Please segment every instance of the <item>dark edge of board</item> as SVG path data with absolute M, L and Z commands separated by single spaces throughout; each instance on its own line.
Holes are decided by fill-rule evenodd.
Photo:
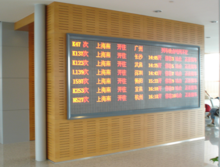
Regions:
M 139 40 L 122 38 L 108 37 L 99 36 L 85 35 L 68 33 L 66 34 L 67 56 L 67 61 L 66 59 L 67 67 L 67 120 L 84 119 L 103 117 L 118 116 L 128 115 L 132 115 L 148 113 L 165 112 L 169 111 L 188 110 L 193 109 L 197 109 L 201 107 L 200 97 L 201 91 L 201 84 L 200 86 L 201 79 L 200 74 L 201 70 L 200 61 L 200 47 L 195 45 L 175 44 L 177 43 L 159 42 L 153 41 Z M 96 113 L 76 114 L 78 115 L 71 114 L 71 109 L 70 104 L 71 106 L 70 91 L 70 74 L 71 74 L 69 61 L 71 56 L 70 51 L 70 39 L 72 38 L 80 40 L 88 40 L 106 42 L 114 42 L 118 43 L 135 44 L 148 45 L 152 46 L 167 47 L 177 48 L 182 47 L 185 49 L 191 49 L 198 50 L 198 82 L 199 80 L 198 87 L 198 107 L 192 106 L 184 107 L 154 108 L 131 110 L 119 111 L 107 112 L 101 113 L 103 112 Z

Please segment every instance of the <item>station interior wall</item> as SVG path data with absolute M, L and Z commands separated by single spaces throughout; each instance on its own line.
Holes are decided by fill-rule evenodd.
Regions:
M 14 23 L 0 22 L 0 85 L 0 143 L 4 144 L 9 143 L 13 143 L 20 142 L 29 141 L 29 83 L 28 52 L 29 48 L 28 41 L 28 32 L 14 30 Z
M 204 26 L 176 21 L 133 14 L 108 10 L 55 2 L 47 6 L 47 113 L 48 159 L 56 162 L 112 153 L 162 144 L 204 136 L 204 124 L 203 120 L 204 110 L 204 64 Z M 70 33 L 134 39 L 194 45 L 200 46 L 201 52 L 200 56 L 201 60 L 201 108 L 193 110 L 172 111 L 168 112 L 132 115 L 78 120 L 67 120 L 66 105 L 66 33 Z M 11 143 L 27 141 L 34 139 L 34 104 L 32 104 L 32 121 L 29 122 L 29 101 L 34 98 L 28 95 L 33 93 L 33 70 L 30 74 L 30 71 L 33 67 L 33 58 L 30 65 L 30 53 L 33 53 L 34 44 L 33 41 L 33 24 L 28 38 L 28 32 L 18 31 L 14 31 L 14 23 L 0 22 L 0 143 Z
M 0 22 L 0 142 L 1 144 L 3 140 L 2 139 L 3 134 L 2 136 L 3 127 L 2 122 L 3 122 L 2 117 L 3 116 L 2 112 L 3 108 L 2 103 L 2 22 Z
M 153 146 L 173 142 L 195 138 L 204 137 L 204 26 L 200 25 L 134 14 L 115 11 L 62 3 L 54 2 L 47 6 L 47 152 L 48 158 L 52 161 L 57 162 L 94 156 Z M 144 40 L 183 44 L 200 46 L 200 52 L 201 76 L 200 84 L 201 88 L 200 92 L 201 100 L 200 102 L 201 106 L 197 109 L 165 112 L 144 114 L 121 116 L 97 118 L 77 120 L 67 120 L 66 85 L 66 33 L 82 34 L 91 35 Z
M 205 89 L 209 94 L 212 98 L 219 97 L 219 53 L 215 54 L 205 54 L 204 62 L 205 80 Z

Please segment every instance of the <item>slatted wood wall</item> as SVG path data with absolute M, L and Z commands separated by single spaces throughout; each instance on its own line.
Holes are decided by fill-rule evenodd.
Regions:
M 34 103 L 35 105 L 34 99 L 35 101 L 34 88 L 34 23 L 32 23 L 28 25 L 30 27 L 28 28 L 29 34 L 29 124 L 30 128 L 29 130 L 30 136 L 30 140 L 35 140 L 35 107 Z
M 47 131 L 48 137 L 48 159 L 56 162 L 117 152 L 178 141 L 204 136 L 204 92 L 203 65 L 204 43 L 204 27 L 200 25 L 145 16 L 114 11 L 76 5 L 54 2 L 47 7 L 47 117 L 48 115 L 47 123 L 48 127 Z M 66 93 L 67 89 L 66 84 L 66 33 L 71 33 L 92 35 L 136 39 L 194 45 L 199 45 L 201 49 L 201 108 L 199 109 L 168 112 L 144 114 L 98 118 L 78 120 L 67 120 L 67 116 Z

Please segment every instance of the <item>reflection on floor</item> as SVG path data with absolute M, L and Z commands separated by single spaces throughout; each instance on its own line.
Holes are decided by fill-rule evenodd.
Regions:
M 41 162 L 35 162 L 34 157 L 34 142 L 28 142 L 24 143 L 12 144 L 0 145 L 0 167 L 213 167 L 218 165 L 212 163 L 209 159 L 218 155 L 218 141 L 219 135 L 217 126 L 212 128 L 206 127 L 206 136 L 205 140 L 199 140 L 171 145 L 144 149 L 128 152 L 93 158 L 89 158 L 81 160 L 65 162 L 55 164 L 49 161 Z M 210 123 L 208 122 L 211 121 L 206 119 L 206 123 Z
M 218 156 L 218 151 L 219 135 L 219 119 L 217 116 L 215 120 L 215 125 L 217 126 L 213 127 L 208 127 L 207 124 L 209 124 L 211 121 L 211 119 L 205 119 L 206 126 L 205 129 L 205 150 L 204 154 L 205 160 L 204 159 L 205 164 L 209 164 L 213 165 L 213 164 L 210 160 L 210 158 L 214 158 L 214 157 Z M 215 166 L 217 166 L 217 163 L 215 163 Z M 208 167 L 210 166 L 205 166 Z

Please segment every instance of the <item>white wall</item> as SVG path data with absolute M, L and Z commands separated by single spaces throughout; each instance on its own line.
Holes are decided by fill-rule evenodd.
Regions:
M 3 141 L 3 137 L 2 139 L 3 135 L 3 111 L 2 96 L 2 22 L 0 22 L 0 143 L 4 142 Z
M 28 62 L 28 32 L 14 31 L 14 24 L 10 23 L 2 22 L 2 107 L 2 119 L 3 117 L 2 125 L 3 129 L 2 138 L 2 142 L 3 144 L 7 143 L 11 143 L 29 141 L 29 78 L 28 69 L 29 71 Z
M 204 65 L 205 83 L 205 90 L 209 93 L 211 97 L 216 98 L 214 97 L 219 97 L 219 53 L 215 53 L 217 54 L 205 54 L 204 61 Z

